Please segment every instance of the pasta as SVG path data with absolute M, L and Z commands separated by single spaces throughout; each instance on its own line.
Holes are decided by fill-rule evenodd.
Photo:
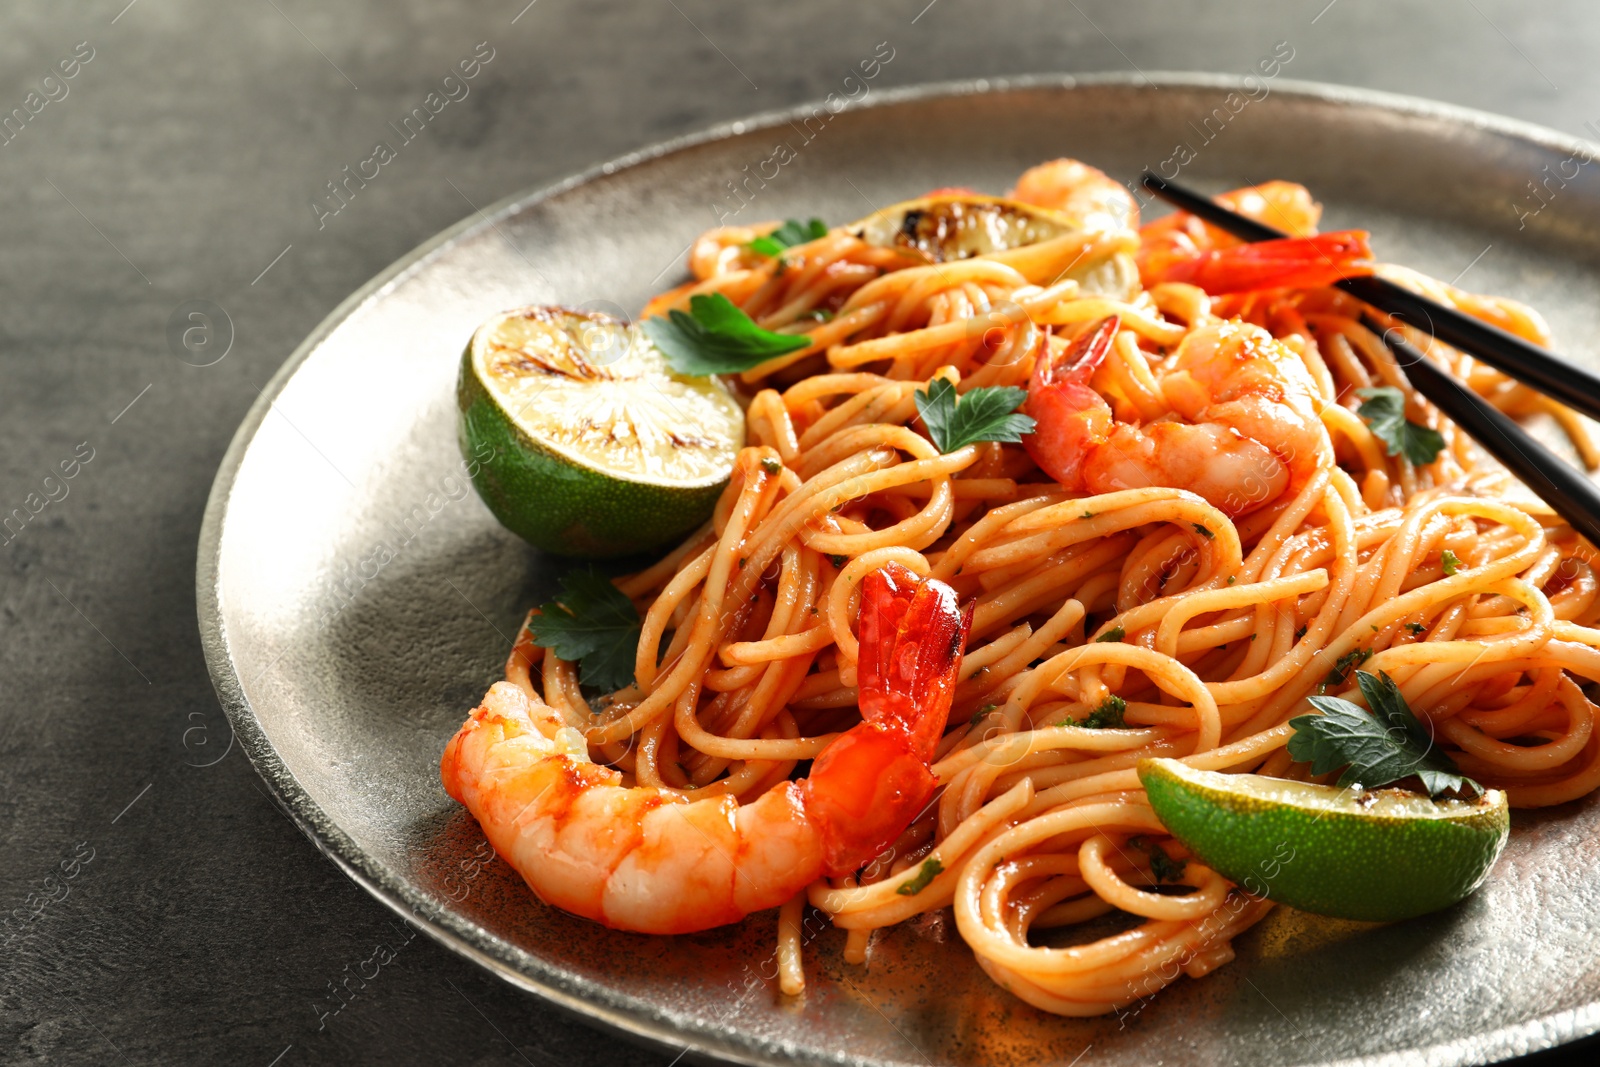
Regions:
M 1228 241 L 1183 216 L 1137 229 L 1113 185 L 1098 191 L 1126 224 L 1074 230 L 1013 253 L 917 261 L 845 227 L 767 258 L 746 249 L 754 231 L 712 231 L 693 251 L 696 280 L 651 302 L 647 315 L 687 306 L 692 295 L 723 294 L 766 330 L 806 334 L 810 346 L 745 372 L 748 438 L 710 523 L 652 565 L 616 582 L 643 617 L 633 684 L 590 703 L 573 665 L 521 633 L 506 680 L 581 734 L 593 759 L 618 770 L 627 785 L 751 804 L 857 722 L 862 580 L 891 564 L 947 584 L 973 611 L 947 728 L 932 759 L 939 792 L 879 858 L 851 875 L 817 879 L 778 911 L 779 973 L 785 993 L 803 989 L 801 914 L 809 905 L 846 933 L 846 960 L 863 962 L 873 932 L 949 907 L 963 942 L 994 981 L 1043 1011 L 1082 1016 L 1111 1012 L 1185 975 L 1197 979 L 1233 958 L 1232 941 L 1273 907 L 1194 860 L 1153 815 L 1133 767 L 1144 756 L 1175 756 L 1198 768 L 1307 779 L 1284 747 L 1308 693 L 1352 689 L 1354 666 L 1387 672 L 1462 769 L 1526 808 L 1564 803 L 1600 786 L 1600 744 L 1585 680 L 1600 680 L 1600 610 L 1595 551 L 1417 396 L 1351 296 L 1321 284 L 1211 295 L 1195 285 L 1149 277 L 1152 250 L 1225 248 Z M 978 387 L 1029 387 L 1041 362 L 1062 356 L 1111 319 L 1093 387 L 1126 426 L 1204 422 L 1175 416 L 1170 378 L 1208 330 L 1265 330 L 1310 400 L 1295 444 L 1266 440 L 1275 467 L 1259 473 L 1208 463 L 1236 492 L 1202 492 L 1182 483 L 1129 484 L 1107 458 L 1083 487 L 1063 485 L 1020 444 L 984 442 L 941 452 L 924 430 L 916 395 L 941 378 L 963 395 Z M 1505 412 L 1553 415 L 1591 468 L 1600 457 L 1576 415 L 1413 330 L 1408 338 Z M 1358 412 L 1357 389 L 1396 387 L 1409 417 L 1442 435 L 1443 448 L 1423 466 L 1393 455 Z M 1539 315 L 1510 300 L 1472 295 L 1401 268 L 1380 267 L 1390 278 L 1542 344 L 1549 340 Z M 1236 205 L 1310 234 L 1317 215 L 1303 189 L 1276 184 L 1233 194 Z M 1065 197 L 1042 167 L 1015 194 L 1057 209 Z M 1071 196 L 1094 195 L 1103 175 L 1071 171 Z M 1157 855 L 1190 859 L 1161 889 Z M 1124 269 L 1134 256 L 1147 268 L 1141 283 Z M 1119 722 L 1095 723 L 1116 697 Z

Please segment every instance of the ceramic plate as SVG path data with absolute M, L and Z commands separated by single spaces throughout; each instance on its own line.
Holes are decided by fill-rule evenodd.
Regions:
M 598 1024 L 700 1059 L 765 1064 L 1072 1064 L 1089 1048 L 1095 1064 L 1477 1063 L 1571 1040 L 1600 1028 L 1600 972 L 1594 947 L 1600 904 L 1600 803 L 1517 816 L 1511 844 L 1486 887 L 1459 908 L 1384 929 L 1278 912 L 1237 941 L 1238 960 L 1202 981 L 1183 981 L 1119 1019 L 1071 1020 L 1035 1011 L 988 982 L 954 932 L 937 923 L 895 928 L 875 941 L 865 970 L 841 961 L 842 935 L 825 931 L 808 942 L 809 992 L 791 1003 L 773 988 L 773 915 L 695 936 L 659 939 L 608 931 L 542 906 L 487 849 L 474 822 L 442 791 L 436 767 L 442 747 L 500 669 L 523 611 L 549 589 L 559 566 L 500 529 L 465 481 L 455 440 L 454 385 L 461 348 L 480 320 L 512 305 L 549 302 L 634 313 L 651 293 L 682 280 L 689 241 L 714 223 L 817 216 L 840 223 L 941 185 L 1002 192 L 1025 166 L 1067 153 L 1128 181 L 1150 166 L 1212 191 L 1276 177 L 1307 183 L 1326 205 L 1326 227 L 1369 227 L 1384 258 L 1539 306 L 1570 356 L 1600 366 L 1600 180 L 1580 145 L 1550 131 L 1424 102 L 1314 85 L 1180 76 L 1151 79 L 1054 77 L 877 92 L 834 115 L 826 106 L 755 118 L 628 157 L 469 218 L 408 256 L 342 304 L 290 358 L 238 431 L 215 482 L 203 527 L 198 574 L 199 621 L 213 679 L 242 747 L 301 827 L 356 881 L 439 940 L 508 980 Z

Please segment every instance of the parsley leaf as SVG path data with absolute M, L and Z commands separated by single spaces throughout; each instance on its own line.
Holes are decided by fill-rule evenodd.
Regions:
M 1355 394 L 1365 399 L 1356 412 L 1370 427 L 1374 435 L 1383 441 L 1390 456 L 1402 455 L 1415 466 L 1423 466 L 1433 462 L 1446 444 L 1440 432 L 1405 419 L 1404 395 L 1392 385 L 1357 389 Z
M 1026 390 L 1014 387 L 978 387 L 958 398 L 955 388 L 946 379 L 936 378 L 914 394 L 917 409 L 932 440 L 942 453 L 948 454 L 968 444 L 979 442 L 1020 443 L 1022 436 L 1034 431 L 1036 420 L 1015 410 L 1028 398 Z
M 1142 835 L 1137 835 L 1127 841 L 1129 845 L 1145 853 L 1151 861 L 1151 872 L 1157 882 L 1178 882 L 1182 877 L 1188 861 L 1171 857 L 1160 844 Z
M 819 218 L 813 218 L 803 224 L 791 218 L 765 236 L 759 237 L 748 243 L 748 247 L 759 254 L 771 257 L 779 256 L 784 249 L 818 239 L 827 235 L 828 226 Z
M 1080 725 L 1086 729 L 1125 728 L 1124 715 L 1126 704 L 1123 698 L 1111 694 L 1094 709 Z
M 1095 639 L 1095 643 L 1102 643 L 1119 642 L 1123 640 L 1126 635 L 1126 631 L 1122 626 L 1118 625 L 1105 632 Z
M 969 727 L 974 727 L 991 712 L 997 709 L 1000 706 L 992 703 L 983 705 L 976 710 L 969 721 Z
M 1410 630 L 1413 634 L 1420 635 L 1424 633 L 1427 628 L 1424 624 L 1414 622 L 1405 624 L 1406 629 Z
M 1350 673 L 1372 656 L 1372 650 L 1358 647 L 1344 654 L 1337 659 L 1334 667 L 1328 674 L 1319 687 L 1319 693 L 1324 692 L 1329 688 L 1341 685 L 1349 678 Z
M 1449 549 L 1444 549 L 1441 554 L 1441 562 L 1443 573 L 1447 576 L 1454 576 L 1457 572 L 1461 565 L 1461 560 Z
M 1387 674 L 1357 673 L 1358 682 L 1371 711 L 1338 697 L 1312 696 L 1307 700 L 1323 714 L 1299 716 L 1289 721 L 1296 731 L 1287 744 L 1290 756 L 1299 762 L 1311 761 L 1313 774 L 1323 774 L 1345 766 L 1337 783 L 1342 787 L 1356 782 L 1369 789 L 1384 786 L 1415 775 L 1432 797 L 1449 790 L 1482 794 L 1482 785 L 1463 775 L 1447 754 L 1434 747 L 1434 739 L 1405 702 L 1397 686 Z
M 632 683 L 641 622 L 633 603 L 608 579 L 594 570 L 578 570 L 563 577 L 563 590 L 543 606 L 528 624 L 535 643 L 553 651 L 559 658 L 580 663 L 581 682 L 611 692 Z
M 916 875 L 909 881 L 899 886 L 896 890 L 897 894 L 908 896 L 916 895 L 926 888 L 944 869 L 940 861 L 935 858 L 929 858 L 924 862 Z
M 1198 523 L 1192 523 L 1191 525 L 1197 533 L 1209 540 L 1214 539 L 1215 535 L 1208 527 Z
M 664 318 L 659 316 L 646 319 L 640 324 L 675 372 L 692 376 L 741 373 L 773 358 L 804 349 L 811 341 L 804 335 L 776 333 L 762 328 L 725 296 L 718 294 L 691 296 L 689 314 L 675 308 Z

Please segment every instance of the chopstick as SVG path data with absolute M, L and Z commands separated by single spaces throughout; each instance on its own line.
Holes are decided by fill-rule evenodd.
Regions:
M 1383 339 L 1415 389 L 1478 442 L 1591 543 L 1600 546 L 1600 489 L 1577 469 L 1559 459 L 1511 419 L 1429 360 L 1394 329 L 1386 329 L 1368 316 L 1363 316 L 1364 324 Z
M 1600 376 L 1520 337 L 1377 276 L 1342 279 L 1335 286 L 1366 303 L 1464 351 L 1574 409 L 1600 420 Z M 1239 214 L 1195 192 L 1169 182 L 1147 171 L 1142 178 L 1143 185 L 1157 196 L 1239 238 L 1251 242 L 1285 238 L 1289 234 Z
M 1394 329 L 1388 329 L 1371 317 L 1363 314 L 1363 323 L 1382 338 L 1416 390 L 1472 437 L 1594 545 L 1600 546 L 1600 487 L 1544 447 L 1514 421 L 1436 365 Z M 1519 338 L 1375 277 L 1342 280 L 1336 285 L 1370 305 L 1412 326 L 1418 310 L 1434 330 L 1426 330 L 1512 376 L 1593 416 L 1600 411 L 1600 377 L 1564 363 L 1550 353 Z M 1146 172 L 1143 184 L 1160 197 L 1245 241 L 1276 240 L 1287 235 Z M 1501 341 L 1513 342 L 1529 353 L 1525 363 L 1507 357 L 1513 350 Z M 1544 389 L 1543 382 L 1558 372 L 1564 376 L 1561 390 Z M 1594 398 L 1578 394 L 1575 400 L 1567 396 L 1586 382 L 1593 383 Z M 1448 334 L 1439 324 L 1461 320 L 1471 325 Z M 1544 377 L 1526 371 L 1531 364 L 1540 367 Z

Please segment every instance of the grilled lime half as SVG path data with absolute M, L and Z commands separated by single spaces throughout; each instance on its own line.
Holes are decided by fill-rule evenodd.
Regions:
M 496 315 L 476 331 L 464 353 L 458 381 L 459 441 L 480 496 L 503 525 L 539 548 L 564 555 L 588 558 L 616 557 L 658 547 L 704 523 L 727 481 L 744 438 L 743 409 L 717 379 L 675 374 L 640 329 L 614 316 L 538 305 Z
M 1084 294 L 1128 300 L 1137 290 L 1140 278 L 1131 251 L 1138 243 L 1130 233 L 1123 241 L 1092 241 L 1079 224 L 1061 212 L 1002 198 L 969 193 L 933 195 L 891 205 L 846 228 L 871 245 L 899 250 L 933 263 L 951 262 L 981 256 L 1010 265 L 1034 284 L 1047 285 L 1065 279 L 1077 280 Z
M 1472 801 L 1436 800 L 1398 789 L 1360 790 L 1289 781 L 1250 774 L 1227 774 L 1198 770 L 1172 759 L 1145 759 L 1137 768 L 1155 814 L 1170 832 L 1212 868 L 1253 894 L 1263 895 L 1300 910 L 1338 918 L 1380 922 L 1397 921 L 1443 908 L 1462 900 L 1482 884 L 1506 843 L 1510 817 L 1504 793 L 1491 789 Z

